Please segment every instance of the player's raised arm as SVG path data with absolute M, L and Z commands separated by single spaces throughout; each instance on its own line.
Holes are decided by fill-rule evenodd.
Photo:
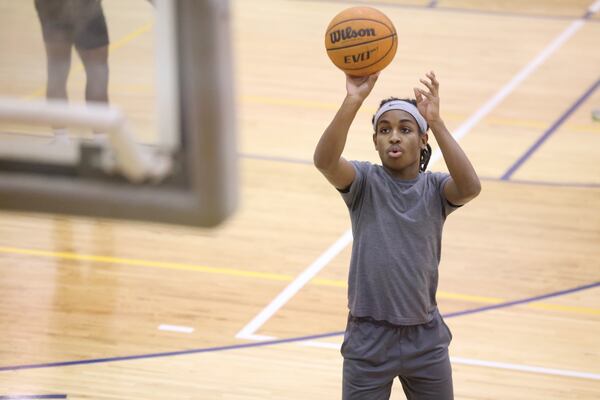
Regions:
M 347 135 L 350 127 L 355 117 L 363 102 L 371 91 L 378 77 L 378 73 L 365 77 L 354 77 L 346 74 L 346 86 L 347 94 L 341 106 L 332 121 L 326 129 L 320 139 L 316 147 L 313 159 L 315 165 L 319 170 L 328 180 L 332 185 L 339 189 L 347 188 L 353 182 L 355 175 L 354 169 L 350 163 L 343 158 L 341 156 L 345 146 Z
M 449 132 L 440 116 L 439 99 L 439 83 L 433 71 L 425 75 L 429 80 L 420 79 L 420 82 L 427 87 L 428 91 L 418 88 L 414 88 L 418 108 L 420 112 L 426 119 L 434 135 L 442 153 L 450 174 L 451 178 L 446 184 L 444 188 L 444 193 L 447 200 L 451 203 L 457 205 L 462 205 L 473 199 L 480 193 L 481 187 L 480 181 L 471 163 L 462 149 Z

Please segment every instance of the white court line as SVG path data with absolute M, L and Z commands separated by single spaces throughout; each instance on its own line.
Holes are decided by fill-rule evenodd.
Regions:
M 458 142 L 461 139 L 477 124 L 484 118 L 501 102 L 523 81 L 533 72 L 549 57 L 558 49 L 574 34 L 584 25 L 585 20 L 579 19 L 573 22 L 529 63 L 518 73 L 499 91 L 491 98 L 468 119 L 463 123 L 454 131 L 453 136 Z M 438 147 L 433 153 L 430 159 L 430 163 L 434 163 L 442 157 L 442 154 Z M 600 8 L 600 0 L 596 4 L 592 5 L 589 10 L 591 11 L 593 7 Z
M 236 338 L 255 340 L 254 333 L 282 307 L 332 259 L 344 249 L 352 240 L 351 230 L 348 230 L 324 253 L 289 285 L 264 309 L 236 335 Z M 453 135 L 457 141 L 461 140 L 477 123 L 489 113 L 553 53 L 586 23 L 584 19 L 577 19 L 572 23 L 528 64 L 491 98 L 457 129 Z M 430 165 L 432 165 L 440 159 L 442 155 L 440 150 L 436 149 L 431 156 Z M 599 0 L 587 9 L 593 13 L 600 8 L 600 0 Z
M 458 357 L 450 357 L 451 363 L 482 367 L 486 367 L 498 369 L 502 369 L 516 371 L 561 376 L 596 380 L 600 380 L 600 374 L 585 372 L 558 369 L 524 365 L 520 364 L 507 363 L 490 361 Z
M 238 338 L 250 339 L 258 329 L 282 307 L 304 286 L 317 274 L 352 241 L 352 237 L 351 230 L 348 230 L 304 271 L 293 281 L 266 307 L 235 336 Z
M 459 357 L 450 357 L 451 364 L 473 366 L 500 369 L 523 372 L 578 378 L 596 380 L 600 380 L 600 374 L 569 370 L 542 367 L 519 364 L 499 362 Z M 297 344 L 310 347 L 324 348 L 339 351 L 342 343 L 337 343 L 317 341 L 304 341 Z
M 160 330 L 164 331 L 168 331 L 182 333 L 192 333 L 194 332 L 194 328 L 185 326 L 181 326 L 165 324 L 161 324 L 158 328 Z

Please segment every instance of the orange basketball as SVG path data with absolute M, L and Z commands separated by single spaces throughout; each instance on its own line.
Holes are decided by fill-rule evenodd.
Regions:
M 368 7 L 353 7 L 344 10 L 335 16 L 327 28 L 325 36 L 325 45 L 328 56 L 336 66 L 350 75 L 359 76 L 366 76 L 379 71 L 389 65 L 395 55 L 397 48 L 397 34 L 394 26 L 388 17 L 376 9 Z

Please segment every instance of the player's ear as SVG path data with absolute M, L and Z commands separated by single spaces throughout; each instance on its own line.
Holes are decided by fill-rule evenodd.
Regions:
M 373 133 L 372 137 L 375 148 L 377 151 L 377 133 L 375 133 L 377 132 Z
M 420 135 L 421 145 L 421 149 L 425 149 L 427 148 L 428 138 L 428 134 L 426 133 L 424 133 Z

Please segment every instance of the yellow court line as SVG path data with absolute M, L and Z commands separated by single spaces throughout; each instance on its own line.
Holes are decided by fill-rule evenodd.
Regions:
M 594 315 L 600 315 L 600 309 L 590 308 L 592 307 L 570 306 L 531 302 L 522 305 L 522 306 L 535 309 L 553 311 L 570 312 L 579 314 Z M 499 304 L 507 302 L 507 300 L 501 298 L 487 297 L 467 295 L 438 291 L 437 296 L 438 298 L 449 299 L 488 304 Z
M 113 43 L 109 43 L 109 54 L 121 48 L 143 34 L 149 31 L 152 27 L 154 23 L 153 22 L 149 22 L 131 32 L 127 34 L 123 37 Z M 30 100 L 44 96 L 46 88 L 44 85 L 28 95 L 23 97 L 24 100 Z M 83 65 L 80 60 L 73 68 L 72 73 L 74 75 L 80 74 L 84 69 Z
M 17 254 L 69 260 L 88 261 L 121 265 L 141 266 L 146 267 L 167 269 L 199 272 L 222 275 L 244 277 L 256 278 L 275 281 L 291 281 L 293 277 L 289 275 L 224 268 L 211 267 L 199 265 L 169 262 L 155 261 L 136 259 L 111 257 L 107 256 L 87 255 L 68 252 L 58 252 L 39 250 L 8 247 L 0 247 L 0 253 L 11 254 Z
M 600 315 L 600 309 L 596 309 L 588 307 L 571 306 L 550 304 L 542 303 L 534 303 L 526 305 L 530 308 L 538 309 L 542 310 L 555 311 L 570 312 L 591 315 Z
M 137 259 L 90 255 L 67 252 L 59 252 L 0 246 L 0 253 L 25 255 L 56 259 L 90 261 L 94 262 L 167 269 L 198 272 L 220 275 L 260 279 L 274 281 L 291 282 L 295 277 L 291 275 L 215 267 L 181 263 L 154 261 Z M 600 315 L 600 309 L 588 307 L 569 306 L 540 303 L 530 303 L 524 305 L 525 307 L 553 311 L 569 312 L 590 315 Z M 438 291 L 437 298 L 448 299 L 487 304 L 500 304 L 508 301 L 502 298 L 478 296 Z M 319 278 L 314 278 L 310 284 L 324 286 L 346 288 L 348 284 L 343 280 L 339 280 Z
M 339 104 L 335 103 L 324 102 L 292 98 L 281 98 L 262 96 L 252 96 L 246 95 L 241 97 L 241 101 L 246 103 L 253 104 L 283 106 L 293 106 L 335 111 L 339 108 Z M 535 120 L 529 120 L 510 118 L 488 117 L 483 121 L 489 124 L 512 127 L 529 128 L 543 130 L 548 127 L 548 123 L 543 121 Z M 564 125 L 567 130 L 578 133 L 596 133 L 600 134 L 600 124 L 567 124 Z M 467 119 L 466 115 L 446 113 L 445 116 L 448 120 L 455 121 L 463 121 Z M 365 108 L 361 111 L 373 114 L 377 110 Z
M 437 298 L 440 299 L 457 300 L 470 302 L 488 304 L 499 304 L 507 302 L 507 300 L 502 298 L 478 296 L 461 294 L 442 291 L 437 291 Z M 556 311 L 571 312 L 592 315 L 600 315 L 600 309 L 591 308 L 589 307 L 569 306 L 540 303 L 528 303 L 523 306 L 538 309 Z M 318 278 L 314 278 L 312 283 L 317 285 L 347 288 L 346 281 Z
M 284 106 L 291 106 L 322 109 L 335 111 L 338 107 L 337 104 L 307 100 L 290 98 L 273 98 L 261 96 L 241 96 L 240 101 L 250 104 L 254 104 Z M 495 125 L 535 129 L 542 130 L 547 128 L 548 124 L 541 121 L 512 119 L 508 119 L 495 117 L 489 117 L 485 120 L 490 124 Z M 140 94 L 150 94 L 154 93 L 151 87 L 146 85 L 120 85 L 112 88 L 120 92 L 124 92 Z M 569 125 L 568 123 L 564 125 L 570 131 L 578 133 L 589 133 L 600 134 L 600 124 L 591 125 Z M 454 114 L 446 114 L 447 119 L 453 121 L 462 121 L 468 118 L 464 115 Z M 45 88 L 41 88 L 33 94 L 26 98 L 29 99 L 42 96 L 44 92 Z M 133 38 L 127 38 L 126 37 L 120 47 Z M 370 113 L 374 113 L 375 109 L 369 110 L 365 108 L 364 112 Z M 136 36 L 142 33 L 133 32 Z M 83 69 L 80 63 L 79 70 Z
M 439 298 L 472 302 L 488 304 L 496 304 L 503 303 L 507 301 L 506 299 L 491 297 L 468 295 L 453 293 L 442 291 L 437 291 L 437 297 Z
M 131 32 L 115 42 L 109 45 L 109 50 L 114 51 L 121 48 L 141 35 L 149 31 L 153 27 L 154 23 L 152 20 Z
M 525 303 L 521 306 L 537 309 L 553 311 L 570 312 L 578 314 L 593 315 L 600 315 L 600 309 L 588 307 L 558 305 L 543 303 L 532 303 Z M 491 304 L 499 304 L 508 302 L 508 300 L 501 298 L 470 295 L 441 291 L 437 291 L 437 298 L 440 299 L 457 300 L 476 303 Z M 311 283 L 317 285 L 334 287 L 347 288 L 347 284 L 346 281 L 320 278 L 314 278 Z
M 442 291 L 437 291 L 437 298 L 445 299 L 458 300 L 478 303 L 491 304 L 497 304 L 502 303 L 506 301 L 505 299 L 490 297 L 486 297 L 453 293 Z M 325 286 L 329 286 L 347 288 L 347 284 L 345 281 L 319 278 L 312 279 L 312 283 L 319 285 Z

